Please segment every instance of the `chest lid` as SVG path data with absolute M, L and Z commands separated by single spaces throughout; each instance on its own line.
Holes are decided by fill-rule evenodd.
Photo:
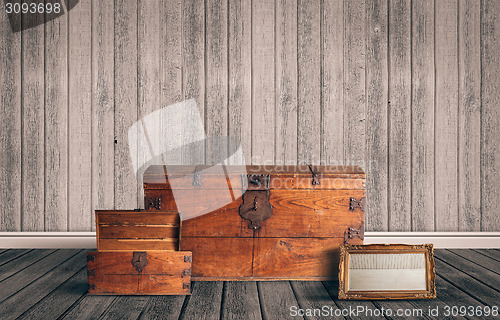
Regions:
M 260 190 L 283 189 L 361 190 L 365 188 L 365 174 L 362 168 L 358 166 L 327 166 L 305 165 L 250 165 L 246 166 L 228 165 L 200 166 L 151 166 L 145 171 L 143 179 L 145 189 L 167 189 L 184 190 L 188 189 L 223 190 L 231 189 L 236 190 Z

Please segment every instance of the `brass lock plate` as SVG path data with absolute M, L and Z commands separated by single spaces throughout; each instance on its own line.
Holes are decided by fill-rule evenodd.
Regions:
M 272 207 L 269 202 L 269 191 L 265 190 L 261 191 L 251 190 L 247 190 L 243 196 L 243 204 L 239 208 L 239 213 L 242 218 L 246 220 L 250 221 L 248 228 L 256 230 L 261 228 L 260 223 L 270 217 L 272 213 Z

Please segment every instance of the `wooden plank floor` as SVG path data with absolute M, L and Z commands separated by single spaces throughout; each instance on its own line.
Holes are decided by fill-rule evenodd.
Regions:
M 315 319 L 326 318 L 320 314 L 291 317 L 296 309 L 311 310 L 325 308 L 330 312 L 344 312 L 344 316 L 333 318 L 358 319 L 435 319 L 428 310 L 438 308 L 440 318 L 444 318 L 446 308 L 454 306 L 478 309 L 488 306 L 500 308 L 500 250 L 436 250 L 437 293 L 439 298 L 432 300 L 374 301 L 343 301 L 337 299 L 338 282 L 309 282 L 291 281 L 269 282 L 196 282 L 192 284 L 192 296 L 87 296 L 86 267 L 85 250 L 0 250 L 0 319 L 234 319 Z M 459 314 L 447 318 L 468 319 L 500 319 L 500 316 L 472 316 L 468 313 L 463 316 Z M 376 316 L 382 309 L 392 311 L 393 315 Z M 393 313 L 398 311 L 413 313 L 402 317 Z M 358 314 L 351 313 L 351 310 L 361 310 Z

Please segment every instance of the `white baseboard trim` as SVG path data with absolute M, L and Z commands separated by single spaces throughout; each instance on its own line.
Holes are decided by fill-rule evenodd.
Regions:
M 364 244 L 385 243 L 397 243 L 414 244 L 433 243 L 435 248 L 443 248 L 454 249 L 465 248 L 476 249 L 487 248 L 500 249 L 500 232 L 365 232 Z M 96 248 L 96 236 L 95 232 L 0 232 L 0 249 L 17 249 L 21 248 L 40 249 L 57 248 L 66 249 L 70 248 L 81 249 L 91 249 Z

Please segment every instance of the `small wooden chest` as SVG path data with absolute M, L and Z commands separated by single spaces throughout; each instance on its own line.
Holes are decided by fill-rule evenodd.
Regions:
M 137 251 L 158 250 L 178 250 L 179 226 L 179 216 L 177 211 L 166 212 L 156 211 L 150 212 L 142 210 L 96 210 L 96 223 L 97 247 L 98 251 L 118 251 L 123 250 L 128 251 L 133 250 Z
M 342 243 L 362 244 L 364 232 L 365 174 L 360 167 L 326 166 L 215 166 L 211 167 L 193 166 L 152 166 L 144 173 L 145 207 L 149 210 L 178 210 L 181 216 L 181 250 L 193 251 L 193 280 L 263 280 L 276 279 L 319 280 L 336 278 L 338 273 L 339 247 Z
M 87 257 L 87 263 L 89 290 L 89 294 L 98 295 L 190 295 L 191 263 L 192 259 L 191 252 L 167 251 L 126 251 L 88 252 Z

